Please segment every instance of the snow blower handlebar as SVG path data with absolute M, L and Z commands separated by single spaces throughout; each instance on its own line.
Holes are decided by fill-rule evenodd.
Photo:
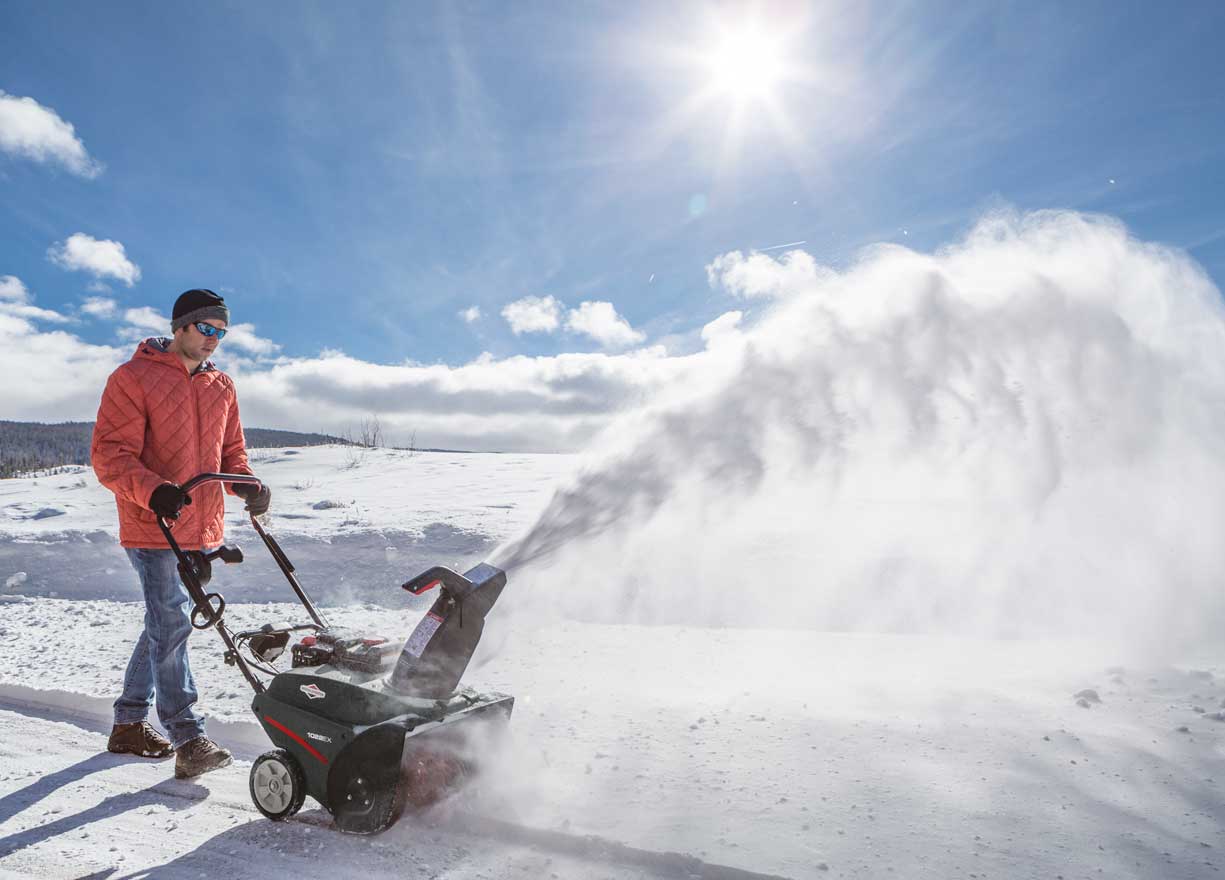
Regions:
M 191 614 L 191 625 L 197 629 L 205 629 L 220 623 L 224 615 L 225 601 L 221 593 L 205 593 L 204 588 L 211 579 L 211 560 L 219 558 L 226 564 L 243 562 L 243 555 L 239 548 L 222 546 L 210 552 L 182 550 L 172 535 L 172 522 L 159 515 L 157 521 L 165 539 L 177 558 L 180 577 L 194 604 Z M 254 475 L 211 473 L 204 473 L 191 478 L 180 487 L 186 496 L 195 488 L 206 483 L 219 481 L 260 486 L 262 482 Z
M 261 694 L 266 688 L 243 659 L 233 638 L 224 625 L 225 599 L 220 593 L 206 593 L 204 588 L 211 579 L 211 560 L 219 558 L 224 564 L 243 562 L 243 552 L 237 547 L 222 546 L 207 553 L 195 550 L 183 551 L 172 534 L 172 522 L 158 515 L 158 524 L 167 543 L 177 558 L 180 577 L 194 605 L 190 616 L 192 626 L 197 629 L 216 628 L 226 646 L 226 662 L 236 664 L 256 692 Z M 266 533 L 253 514 L 251 522 L 314 622 L 305 627 L 324 628 L 326 623 L 296 579 L 293 566 L 274 539 Z M 261 486 L 262 482 L 251 474 L 203 473 L 192 478 L 179 487 L 186 493 L 203 484 L 217 482 Z
M 190 479 L 180 487 L 184 493 L 188 493 L 197 486 L 205 483 L 218 481 L 239 484 L 253 485 L 257 487 L 263 486 L 261 481 L 255 475 L 215 473 L 202 473 Z

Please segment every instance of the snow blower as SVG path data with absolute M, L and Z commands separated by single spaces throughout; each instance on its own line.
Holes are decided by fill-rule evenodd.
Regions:
M 225 645 L 225 662 L 238 668 L 256 693 L 251 708 L 276 749 L 261 754 L 252 765 L 249 786 L 254 805 L 267 818 L 280 822 L 296 814 L 309 794 L 330 813 L 341 832 L 375 834 L 392 825 L 406 808 L 422 808 L 453 790 L 476 768 L 477 753 L 490 726 L 505 725 L 513 711 L 513 696 L 481 692 L 458 685 L 483 632 L 484 619 L 506 584 L 504 571 L 483 562 L 462 575 L 442 566 L 432 567 L 401 586 L 418 597 L 438 586 L 439 595 L 400 649 L 383 637 L 330 626 L 308 597 L 284 551 L 253 515 L 250 520 L 310 618 L 309 623 L 268 623 L 255 630 L 233 632 L 224 624 L 225 600 L 219 592 L 206 592 L 214 558 L 229 564 L 243 562 L 241 549 L 224 545 L 210 552 L 183 551 L 172 536 L 173 523 L 159 517 L 160 528 L 177 558 L 179 574 L 193 604 L 191 623 L 197 629 L 216 629 Z M 256 476 L 209 473 L 196 476 L 181 487 L 186 492 L 209 482 L 260 485 Z M 274 664 L 289 648 L 291 667 L 280 671 Z

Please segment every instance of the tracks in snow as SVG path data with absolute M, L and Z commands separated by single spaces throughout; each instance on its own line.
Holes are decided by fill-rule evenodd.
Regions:
M 110 725 L 109 701 L 6 684 L 0 688 L 0 732 L 30 757 L 19 759 L 21 772 L 0 786 L 0 877 L 14 871 L 50 877 L 196 877 L 204 864 L 212 874 L 234 878 L 260 875 L 303 859 L 293 872 L 305 878 L 358 870 L 369 878 L 402 876 L 405 868 L 425 867 L 460 876 L 533 877 L 542 876 L 722 880 L 783 880 L 787 878 L 705 861 L 690 854 L 638 848 L 599 836 L 536 828 L 443 806 L 422 816 L 416 825 L 410 815 L 389 832 L 371 839 L 338 834 L 323 809 L 308 810 L 283 826 L 264 821 L 247 799 L 243 764 L 196 781 L 169 780 L 168 764 L 133 761 L 101 751 Z M 257 724 L 229 723 L 222 735 L 240 757 L 249 759 L 267 746 Z M 102 846 L 126 838 L 126 846 Z M 63 864 L 75 855 L 77 868 Z

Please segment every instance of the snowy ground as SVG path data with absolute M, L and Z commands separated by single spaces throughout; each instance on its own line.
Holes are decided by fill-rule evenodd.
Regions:
M 485 551 L 529 524 L 557 481 L 575 466 L 572 455 L 453 454 L 354 449 L 349 446 L 251 451 L 252 468 L 274 489 L 272 529 L 297 566 L 309 574 L 313 594 L 323 602 L 401 601 L 396 588 L 410 572 L 440 561 L 458 566 L 481 560 Z M 113 495 L 98 484 L 89 468 L 80 472 L 40 478 L 0 480 L 0 592 L 15 588 L 27 595 L 79 598 L 140 599 L 128 561 L 115 541 L 117 526 Z M 284 580 L 261 547 L 238 501 L 229 498 L 226 539 L 250 550 L 236 601 L 284 598 Z
M 265 748 L 240 675 L 222 664 L 215 635 L 193 635 L 193 663 L 212 733 L 241 758 L 230 768 L 187 783 L 171 779 L 170 764 L 126 759 L 104 753 L 110 706 L 141 613 L 129 568 L 114 543 L 111 498 L 85 473 L 0 484 L 0 876 L 132 878 L 222 876 L 610 877 L 1191 878 L 1218 876 L 1225 854 L 1225 650 L 1142 664 L 1092 641 L 989 640 L 912 635 L 625 625 L 550 619 L 514 605 L 514 580 L 492 618 L 470 682 L 517 695 L 512 738 L 473 790 L 372 840 L 337 835 L 312 801 L 293 822 L 276 826 L 256 814 L 246 792 L 249 762 Z M 403 639 L 420 613 L 394 586 L 428 563 L 467 564 L 529 522 L 574 460 L 567 457 L 374 453 L 354 464 L 340 448 L 268 453 L 256 467 L 275 488 L 273 526 L 332 620 Z M 293 612 L 274 570 L 266 566 L 235 505 L 231 535 L 244 545 L 250 562 L 217 575 L 235 624 L 281 619 Z

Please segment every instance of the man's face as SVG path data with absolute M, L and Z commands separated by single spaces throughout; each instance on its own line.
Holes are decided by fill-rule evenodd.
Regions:
M 196 325 L 197 323 L 207 325 L 219 330 L 224 330 L 228 324 L 223 320 L 217 319 L 207 319 L 200 322 L 189 324 L 181 330 L 180 345 L 185 355 L 194 360 L 204 361 L 210 358 L 220 342 L 220 338 L 215 335 L 210 337 L 201 332 Z

